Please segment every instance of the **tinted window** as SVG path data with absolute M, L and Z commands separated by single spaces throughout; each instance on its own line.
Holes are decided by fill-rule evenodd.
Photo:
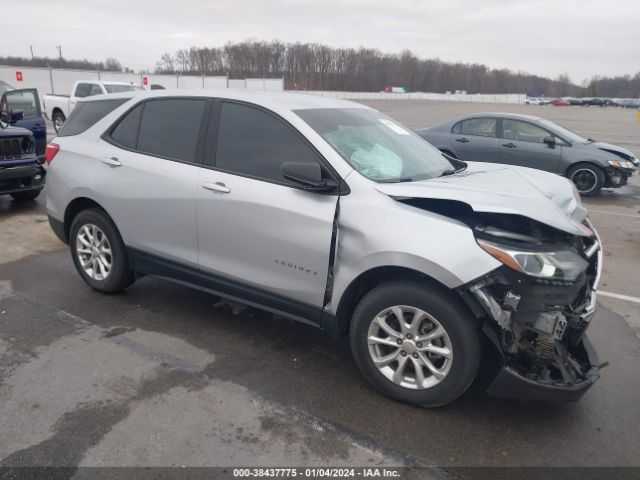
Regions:
M 316 154 L 292 128 L 276 117 L 261 110 L 243 105 L 223 102 L 219 128 L 216 159 L 217 167 L 228 171 L 274 181 L 288 183 L 281 174 L 281 165 L 285 162 L 301 162 L 318 163 Z
M 503 138 L 512 140 L 533 142 L 538 143 L 544 143 L 543 141 L 545 137 L 550 135 L 547 131 L 530 123 L 516 120 L 503 119 Z
M 85 83 L 81 83 L 76 86 L 75 96 L 78 97 L 84 97 L 88 96 L 91 88 L 91 84 Z
M 111 138 L 120 145 L 128 148 L 135 149 L 136 147 L 138 132 L 143 105 L 140 104 L 125 115 L 119 122 L 111 134 Z
M 76 135 L 85 131 L 96 123 L 105 116 L 130 99 L 115 99 L 113 100 L 103 100 L 79 102 L 74 109 L 65 123 L 58 136 L 69 136 Z
M 89 96 L 98 95 L 102 94 L 102 90 L 99 85 L 95 84 L 91 84 L 89 92 Z
M 453 132 L 455 133 L 459 133 L 463 135 L 477 136 L 492 137 L 496 137 L 496 119 L 488 118 L 475 118 L 471 119 L 465 120 L 455 126 L 459 126 L 459 132 Z
M 139 132 L 137 147 L 139 151 L 179 160 L 193 162 L 195 156 L 198 136 L 206 101 L 199 99 L 164 99 L 145 102 Z

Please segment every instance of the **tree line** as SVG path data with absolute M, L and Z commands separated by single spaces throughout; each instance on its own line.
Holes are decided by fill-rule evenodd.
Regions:
M 585 88 L 584 96 L 618 98 L 640 98 L 640 71 L 633 76 L 629 75 L 610 77 L 605 77 L 595 76 L 589 81 Z
M 165 53 L 156 64 L 155 72 L 190 75 L 227 75 L 231 78 L 262 77 L 284 78 L 286 89 L 362 91 L 379 91 L 389 86 L 406 86 L 409 90 L 442 93 L 447 91 L 464 90 L 470 93 L 523 93 L 548 96 L 577 96 L 627 98 L 640 98 L 640 74 L 611 77 L 596 76 L 583 82 L 582 87 L 575 85 L 566 74 L 553 79 L 506 69 L 493 69 L 478 63 L 453 63 L 435 59 L 422 59 L 407 50 L 397 54 L 384 53 L 377 49 L 365 48 L 337 48 L 315 43 L 286 43 L 279 41 L 246 41 L 237 43 L 227 43 L 224 47 L 180 49 L 175 54 Z M 132 72 L 113 57 L 102 62 L 61 58 L 0 56 L 0 65 Z
M 77 60 L 63 58 L 35 57 L 31 58 L 11 56 L 0 56 L 0 65 L 4 65 L 24 67 L 61 68 L 83 70 L 94 70 L 120 72 L 124 71 L 131 72 L 131 70 L 123 67 L 121 63 L 116 58 L 108 58 L 103 62 L 93 62 L 85 59 Z
M 554 96 L 579 95 L 580 87 L 573 84 L 566 75 L 553 79 L 506 69 L 493 69 L 478 63 L 451 63 L 436 59 L 422 59 L 407 50 L 397 54 L 384 53 L 377 49 L 367 48 L 336 48 L 316 43 L 286 43 L 279 41 L 247 41 L 236 43 L 227 43 L 224 47 L 202 48 L 193 47 L 179 50 L 174 54 L 165 53 L 157 63 L 155 72 L 191 75 L 228 75 L 232 78 L 259 77 L 283 77 L 286 89 L 361 91 L 379 91 L 389 86 L 406 86 L 411 91 L 440 92 L 464 90 L 470 93 L 527 93 Z

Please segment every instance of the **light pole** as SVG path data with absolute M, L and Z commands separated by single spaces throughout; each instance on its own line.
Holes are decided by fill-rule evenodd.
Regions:
M 61 50 L 61 45 L 57 45 L 56 48 L 58 49 L 59 53 L 59 58 L 60 66 L 62 69 L 62 62 L 63 62 Z

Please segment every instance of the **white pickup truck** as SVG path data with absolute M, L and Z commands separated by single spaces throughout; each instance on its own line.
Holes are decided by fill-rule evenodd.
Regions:
M 43 96 L 43 101 L 45 116 L 53 122 L 54 130 L 58 133 L 79 99 L 96 95 L 115 93 L 119 93 L 128 91 L 143 90 L 141 86 L 133 84 L 120 82 L 107 82 L 87 80 L 83 81 L 77 81 L 74 85 L 71 95 L 63 95 L 47 94 Z

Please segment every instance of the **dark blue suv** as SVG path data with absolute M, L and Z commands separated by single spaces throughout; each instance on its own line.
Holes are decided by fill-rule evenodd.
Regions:
M 36 143 L 30 130 L 10 125 L 19 122 L 22 118 L 22 111 L 3 110 L 4 101 L 0 106 L 0 195 L 10 194 L 15 200 L 26 201 L 35 199 L 40 193 L 44 186 L 46 173 L 37 156 Z

